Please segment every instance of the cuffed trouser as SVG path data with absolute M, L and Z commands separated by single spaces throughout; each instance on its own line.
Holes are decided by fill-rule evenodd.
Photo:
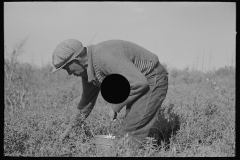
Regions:
M 128 133 L 129 135 L 136 144 L 138 144 L 144 140 L 149 134 L 153 135 L 150 131 L 154 131 L 153 127 L 154 128 L 159 128 L 159 126 L 153 126 L 156 124 L 160 124 L 155 122 L 157 121 L 159 114 L 160 116 L 160 111 L 161 105 L 166 96 L 168 88 L 168 74 L 165 68 L 159 63 L 159 64 L 150 74 L 146 76 L 149 83 L 149 87 L 143 92 L 139 98 L 130 104 L 129 103 L 126 107 L 126 116 L 120 129 L 118 133 L 118 135 L 124 135 Z

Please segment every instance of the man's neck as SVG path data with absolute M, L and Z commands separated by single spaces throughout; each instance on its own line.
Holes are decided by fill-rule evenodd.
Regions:
M 87 69 L 88 63 L 88 58 L 86 53 L 84 57 L 78 57 L 79 62 Z M 87 50 L 84 51 L 87 52 Z
M 81 61 L 82 65 L 87 69 L 88 65 L 88 57 L 86 55 Z

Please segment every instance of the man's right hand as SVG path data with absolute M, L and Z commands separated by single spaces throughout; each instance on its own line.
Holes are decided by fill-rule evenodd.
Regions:
M 72 128 L 71 123 L 70 123 L 62 134 L 60 135 L 59 140 L 62 141 L 64 140 L 67 135 L 68 135 Z
M 68 136 L 71 131 L 73 127 L 80 125 L 84 122 L 82 117 L 81 113 L 77 113 L 75 117 L 71 121 L 63 133 L 61 134 L 59 140 L 60 138 L 60 141 L 64 140 L 66 136 Z

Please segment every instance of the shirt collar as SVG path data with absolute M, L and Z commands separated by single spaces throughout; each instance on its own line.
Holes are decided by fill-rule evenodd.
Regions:
M 94 72 L 95 74 L 93 67 L 92 53 L 91 46 L 88 46 L 87 49 L 88 63 L 87 71 L 88 77 L 88 82 L 90 82 L 95 79 L 95 77 Z

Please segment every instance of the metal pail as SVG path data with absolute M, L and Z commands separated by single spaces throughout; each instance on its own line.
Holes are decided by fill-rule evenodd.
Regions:
M 115 142 L 115 137 L 113 137 L 110 135 L 96 135 L 95 137 L 94 135 L 96 145 L 97 147 L 97 152 L 100 153 L 100 152 L 109 153 L 114 149 L 115 149 L 116 141 Z

